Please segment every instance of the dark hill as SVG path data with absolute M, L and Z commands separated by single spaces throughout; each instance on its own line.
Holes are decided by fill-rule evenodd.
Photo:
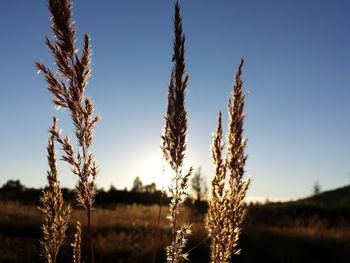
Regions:
M 298 200 L 297 202 L 308 202 L 315 203 L 332 206 L 335 207 L 344 207 L 350 208 L 350 185 L 348 186 L 347 186 L 323 192 L 317 195 L 313 196 L 303 199 Z
M 345 221 L 350 224 L 350 186 L 347 186 L 333 190 L 326 191 L 314 196 L 294 201 L 250 205 L 248 210 L 247 223 L 275 226 L 287 226 L 298 221 L 300 225 L 307 224 L 315 219 L 323 221 L 329 226 L 336 225 Z

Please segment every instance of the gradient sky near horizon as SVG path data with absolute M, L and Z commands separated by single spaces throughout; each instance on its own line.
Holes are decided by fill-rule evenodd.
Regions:
M 345 0 L 293 1 L 258 0 L 242 1 L 223 0 L 219 1 L 183 0 L 180 4 L 183 17 L 183 27 L 186 37 L 186 64 L 190 78 L 186 102 L 189 118 L 187 163 L 201 168 L 208 181 L 214 172 L 209 150 L 211 134 L 215 129 L 218 110 L 223 110 L 225 129 L 227 121 L 226 103 L 232 87 L 233 75 L 242 56 L 245 60 L 243 79 L 247 95 L 245 133 L 248 138 L 248 154 L 247 175 L 254 179 L 248 194 L 250 198 L 295 199 L 311 195 L 314 182 L 318 181 L 323 191 L 350 184 L 350 2 Z M 163 117 L 166 107 L 167 86 L 171 70 L 173 2 L 161 0 L 147 1 L 138 0 L 118 1 L 76 0 L 73 11 L 77 29 L 77 47 L 81 46 L 82 33 L 89 33 L 92 40 L 92 74 L 87 93 L 95 101 L 96 111 L 103 116 L 96 128 L 94 150 L 101 172 L 97 180 L 98 186 L 107 189 L 112 184 L 118 188 L 130 187 L 135 177 L 139 175 L 145 184 L 158 180 L 152 172 L 158 164 L 160 136 L 164 122 Z M 1 120 L 0 185 L 11 179 L 20 179 L 23 184 L 30 187 L 39 187 L 46 185 L 46 146 L 52 115 L 58 115 L 64 134 L 73 131 L 67 112 L 56 111 L 51 102 L 52 97 L 47 90 L 42 74 L 37 75 L 33 62 L 40 61 L 54 69 L 53 61 L 44 42 L 45 35 L 52 38 L 46 1 L 13 0 L 4 2 L 1 7 L 0 26 L 1 37 L 0 46 L 0 116 Z M 64 163 L 60 163 L 63 186 L 73 187 L 75 180 Z

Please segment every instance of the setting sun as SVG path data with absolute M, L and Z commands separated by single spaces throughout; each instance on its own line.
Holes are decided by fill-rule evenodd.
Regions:
M 164 190 L 168 190 L 167 189 L 170 184 L 171 180 L 171 171 L 167 168 L 167 164 L 164 161 L 162 157 L 160 152 L 156 153 L 155 153 L 144 160 L 137 171 L 137 176 L 139 176 L 143 183 L 146 184 L 155 183 L 158 189 Z

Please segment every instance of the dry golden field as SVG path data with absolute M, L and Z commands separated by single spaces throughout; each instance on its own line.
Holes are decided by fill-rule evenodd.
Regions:
M 233 257 L 232 262 L 349 262 L 350 256 L 350 231 L 349 220 L 345 218 L 332 224 L 329 219 L 316 215 L 305 217 L 299 216 L 295 218 L 275 215 L 268 219 L 262 210 L 265 206 L 261 205 L 257 208 L 251 205 L 240 243 L 242 255 Z M 93 212 L 94 238 L 95 244 L 96 262 L 152 262 L 152 255 L 155 244 L 155 233 L 159 209 L 157 205 L 136 205 L 118 205 L 113 209 L 96 208 Z M 39 240 L 42 234 L 40 229 L 42 222 L 40 213 L 35 206 L 21 204 L 17 202 L 1 202 L 0 207 L 0 262 L 42 262 L 39 256 Z M 181 212 L 181 222 L 192 222 L 192 234 L 186 251 L 191 250 L 190 257 L 191 262 L 209 262 L 209 242 L 204 224 L 205 216 L 193 207 L 184 206 Z M 169 223 L 166 217 L 169 208 L 163 205 L 161 218 L 158 245 L 157 262 L 165 262 L 165 249 L 169 236 Z M 69 242 L 73 242 L 73 233 L 76 220 L 85 218 L 82 210 L 74 209 L 70 222 L 67 241 L 59 253 L 58 262 L 64 262 L 73 255 Z M 88 254 L 87 238 L 83 235 L 82 250 L 82 258 Z M 86 233 L 86 222 L 82 221 L 83 233 Z M 266 213 L 272 213 L 267 208 Z

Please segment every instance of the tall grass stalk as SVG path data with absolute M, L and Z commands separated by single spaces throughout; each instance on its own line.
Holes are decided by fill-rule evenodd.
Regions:
M 185 60 L 184 53 L 185 37 L 182 30 L 182 19 L 180 13 L 180 8 L 178 2 L 175 3 L 174 26 L 174 31 L 175 37 L 173 49 L 173 56 L 172 60 L 174 63 L 171 74 L 168 92 L 168 102 L 167 111 L 165 115 L 165 124 L 163 133 L 161 146 L 165 159 L 169 164 L 174 174 L 169 189 L 171 200 L 169 218 L 171 225 L 171 244 L 166 248 L 167 262 L 172 263 L 180 262 L 188 256 L 183 250 L 187 242 L 187 238 L 191 231 L 189 225 L 185 225 L 180 227 L 177 225 L 178 221 L 179 208 L 187 195 L 188 179 L 192 172 L 192 167 L 186 174 L 183 170 L 183 163 L 185 155 L 186 147 L 187 126 L 188 122 L 187 115 L 185 108 L 185 93 L 188 81 L 188 75 L 185 70 Z
M 247 140 L 243 138 L 244 108 L 244 103 L 245 97 L 242 92 L 242 87 L 243 83 L 241 77 L 244 60 L 242 59 L 235 77 L 235 82 L 232 94 L 228 101 L 228 107 L 229 121 L 227 139 L 227 154 L 225 160 L 222 155 L 224 148 L 222 141 L 223 132 L 222 129 L 222 119 L 221 112 L 219 112 L 217 128 L 213 138 L 211 150 L 212 157 L 215 167 L 215 171 L 212 183 L 212 197 L 209 203 L 207 228 L 211 237 L 211 261 L 215 263 L 226 263 L 230 262 L 232 254 L 239 254 L 240 250 L 237 246 L 244 218 L 246 213 L 246 208 L 243 202 L 251 180 L 243 180 L 245 163 L 247 158 L 245 151 Z M 226 186 L 227 176 L 228 174 L 228 187 Z
M 43 72 L 50 92 L 54 95 L 53 103 L 58 107 L 66 108 L 70 113 L 71 118 L 75 128 L 75 134 L 77 141 L 77 147 L 75 150 L 67 135 L 63 139 L 59 133 L 55 133 L 55 138 L 61 145 L 65 153 L 61 158 L 71 165 L 71 170 L 79 178 L 76 188 L 76 195 L 78 203 L 85 208 L 88 221 L 90 254 L 90 259 L 92 263 L 94 262 L 94 258 L 93 239 L 91 221 L 91 213 L 96 192 L 95 179 L 98 173 L 97 166 L 93 154 L 90 150 L 93 140 L 93 131 L 94 127 L 99 120 L 99 116 L 94 114 L 94 106 L 93 101 L 85 96 L 88 80 L 91 74 L 90 59 L 91 52 L 90 47 L 90 38 L 86 33 L 84 36 L 84 42 L 81 54 L 79 57 L 75 45 L 75 36 L 76 30 L 72 18 L 72 14 L 71 10 L 74 4 L 69 0 L 49 0 L 48 5 L 51 15 L 51 29 L 54 35 L 53 42 L 46 37 L 46 44 L 54 58 L 57 69 L 57 73 L 52 73 L 50 69 L 45 66 L 41 63 L 36 63 L 37 69 Z
M 50 169 L 47 173 L 47 178 L 49 185 L 47 190 L 43 191 L 43 194 L 40 200 L 42 205 L 39 208 L 42 213 L 44 222 L 42 226 L 43 238 L 40 243 L 41 245 L 41 253 L 42 255 L 48 263 L 55 263 L 60 246 L 62 246 L 64 242 L 66 229 L 69 221 L 70 211 L 70 206 L 64 206 L 64 202 L 62 194 L 56 161 L 55 146 L 55 138 L 52 132 L 56 130 L 57 120 L 55 117 L 53 120 L 53 124 L 50 130 L 50 136 L 48 142 L 47 151 L 48 153 L 47 158 Z
M 78 220 L 76 223 L 76 232 L 74 236 L 74 243 L 71 244 L 71 245 L 73 249 L 73 263 L 80 263 L 81 261 L 81 224 Z

